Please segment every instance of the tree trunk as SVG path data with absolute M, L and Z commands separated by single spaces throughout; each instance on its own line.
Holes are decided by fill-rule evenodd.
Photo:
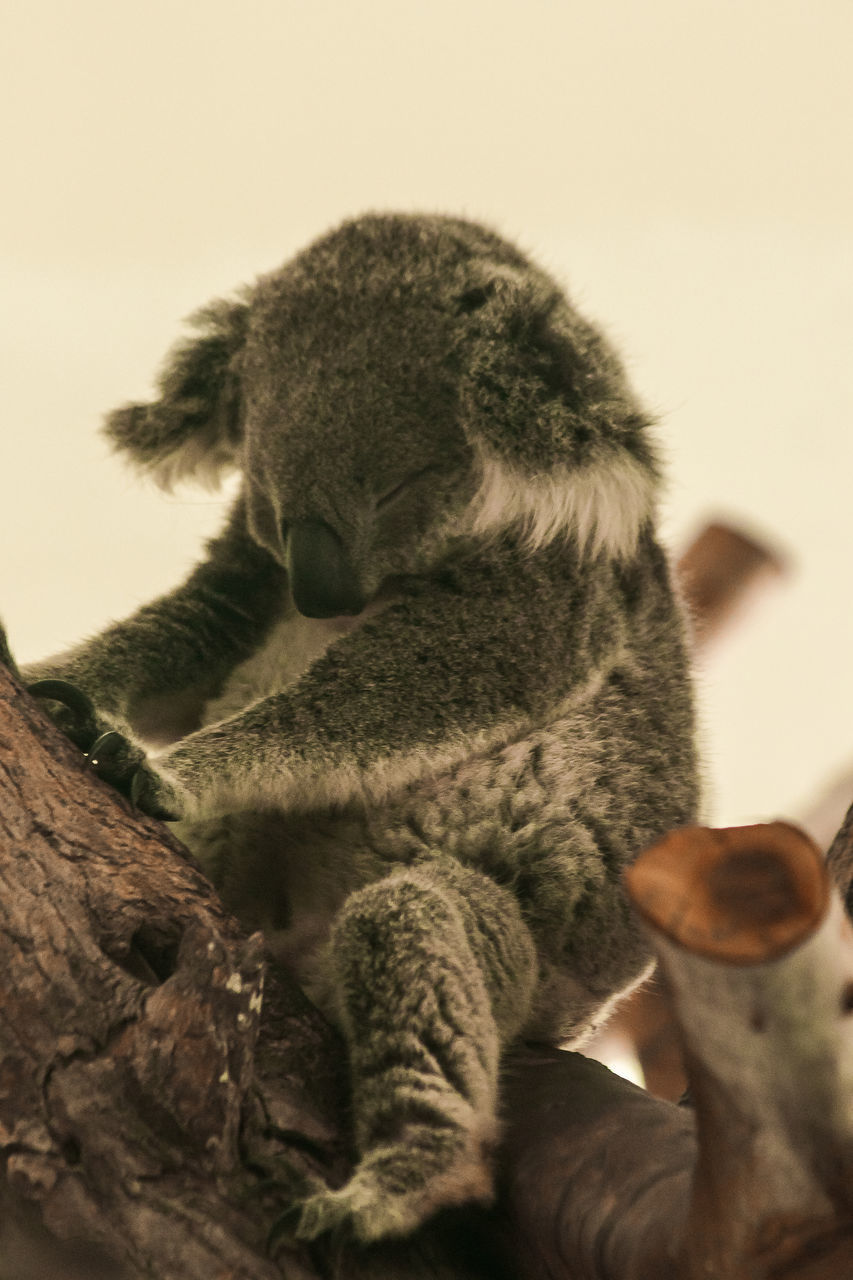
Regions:
M 0 1214 L 0 1280 L 155 1276 L 162 1280 L 273 1280 L 283 1272 L 264 1252 L 267 1231 L 287 1195 L 263 1186 L 285 1156 L 289 1179 L 308 1173 L 343 1182 L 349 1163 L 340 1121 L 345 1109 L 344 1055 L 337 1036 L 284 974 L 264 973 L 261 936 L 246 939 L 184 850 L 160 823 L 139 814 L 90 770 L 82 758 L 0 663 L 0 972 L 0 1151 L 4 1176 Z M 483 1258 L 467 1260 L 451 1225 L 426 1234 L 416 1246 L 380 1246 L 346 1262 L 346 1276 L 467 1280 L 500 1274 L 482 1270 Z M 328 1274 L 329 1260 L 319 1248 L 280 1256 L 284 1274 L 297 1280 Z

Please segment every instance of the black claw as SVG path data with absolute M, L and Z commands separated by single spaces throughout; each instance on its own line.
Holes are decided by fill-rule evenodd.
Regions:
M 95 707 L 86 694 L 71 682 L 60 679 L 46 678 L 30 683 L 27 687 L 29 693 L 36 697 L 52 699 L 65 705 L 78 719 L 81 725 L 95 722 Z
M 107 760 L 116 754 L 126 741 L 122 734 L 114 730 L 109 730 L 99 735 L 86 754 L 89 764 L 97 770 L 99 766 L 101 758 Z

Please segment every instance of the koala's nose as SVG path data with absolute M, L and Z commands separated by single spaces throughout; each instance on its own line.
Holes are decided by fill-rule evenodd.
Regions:
M 289 525 L 287 535 L 287 559 L 291 588 L 296 606 L 300 613 L 308 617 L 319 618 L 359 614 L 367 603 L 359 590 L 355 575 L 340 539 L 334 530 L 322 520 L 305 520 Z

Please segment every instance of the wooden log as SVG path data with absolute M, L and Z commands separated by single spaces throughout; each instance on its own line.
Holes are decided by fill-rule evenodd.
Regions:
M 687 1280 L 763 1280 L 772 1274 L 839 1280 L 853 1272 L 853 933 L 839 894 L 829 879 L 822 854 L 805 834 L 783 822 L 718 831 L 696 828 L 675 832 L 642 856 L 626 875 L 629 893 L 651 932 L 685 1048 L 685 1060 L 696 1111 L 698 1154 L 681 1247 L 681 1274 Z
M 508 1072 L 510 1127 L 506 1142 L 508 1242 L 522 1280 L 846 1280 L 853 1272 L 853 937 L 842 903 L 816 847 L 798 830 L 782 823 L 718 831 L 696 828 L 674 833 L 642 855 L 626 877 L 631 897 L 649 929 L 683 1043 L 694 1107 L 677 1107 L 652 1097 L 582 1056 L 543 1049 Z

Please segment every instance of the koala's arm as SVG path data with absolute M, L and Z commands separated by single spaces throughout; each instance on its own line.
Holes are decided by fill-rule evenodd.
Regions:
M 217 691 L 231 670 L 255 650 L 287 601 L 286 572 L 248 536 L 242 502 L 238 502 L 223 532 L 209 543 L 208 555 L 182 585 L 66 653 L 25 666 L 23 674 L 30 681 L 53 677 L 69 681 L 89 696 L 98 711 L 129 727 L 142 736 L 169 740 L 196 726 L 203 701 Z
M 455 581 L 427 583 L 336 643 L 292 686 L 192 735 L 159 757 L 149 777 L 149 801 L 187 817 L 210 816 L 238 808 L 273 806 L 295 809 L 338 804 L 366 795 L 373 800 L 438 767 L 446 770 L 473 752 L 488 749 L 546 715 L 560 700 L 615 662 L 625 631 L 618 601 L 596 575 L 544 583 L 515 566 L 503 566 L 512 571 L 502 579 L 498 568 L 482 576 L 472 569 Z

